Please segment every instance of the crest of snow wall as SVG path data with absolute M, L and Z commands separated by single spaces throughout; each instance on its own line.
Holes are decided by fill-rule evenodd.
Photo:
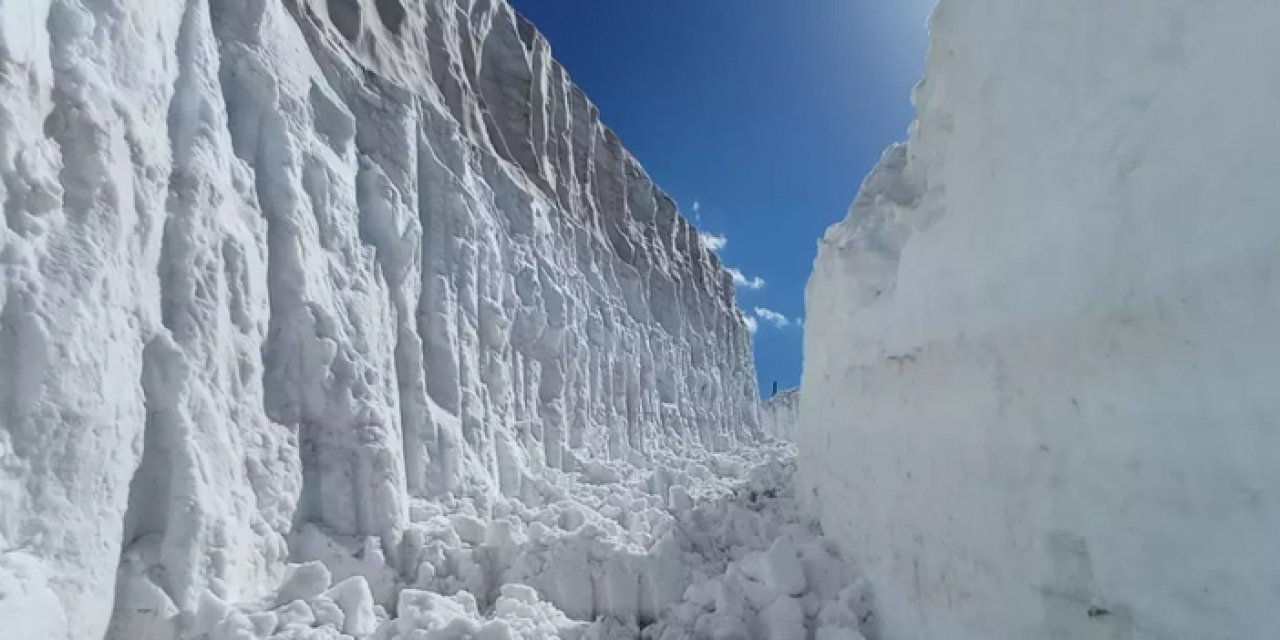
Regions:
M 819 509 L 824 527 L 868 573 L 883 639 L 1258 637 L 1279 626 L 1280 556 L 1271 551 L 1280 522 L 1280 392 L 1280 217 L 1279 56 L 1280 5 L 1245 0 L 1031 3 L 1015 0 L 942 0 L 934 15 L 926 76 L 915 93 L 918 117 L 907 144 L 890 149 L 867 180 L 847 219 L 826 233 L 807 292 L 805 362 L 799 443 L 803 492 Z
M 720 449 L 760 435 L 750 339 L 735 305 L 732 280 L 550 55 L 546 41 L 503 2 L 360 0 L 237 0 L 139 1 L 0 0 L 0 195 L 6 212 L 0 243 L 0 579 L 7 592 L 1 609 L 31 623 L 30 637 L 101 638 L 110 618 L 118 568 L 123 591 L 157 585 L 182 611 L 192 611 L 203 588 L 231 600 L 254 596 L 273 582 L 289 552 L 285 536 L 301 522 L 314 523 L 335 536 L 376 537 L 391 564 L 412 497 L 522 495 L 538 467 L 572 470 L 582 458 L 643 459 L 653 448 L 697 446 Z

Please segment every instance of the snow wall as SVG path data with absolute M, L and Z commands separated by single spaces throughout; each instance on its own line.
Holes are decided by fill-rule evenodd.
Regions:
M 101 638 L 109 623 L 118 568 L 123 611 L 143 575 L 188 613 L 204 588 L 235 602 L 273 588 L 291 551 L 288 535 L 305 522 L 336 536 L 373 536 L 393 564 L 411 498 L 520 496 L 537 467 L 571 470 L 586 459 L 631 459 L 662 447 L 725 448 L 760 433 L 750 338 L 735 304 L 732 280 L 551 57 L 546 41 L 504 2 L 380 0 L 0 0 L 0 316 L 0 609 L 7 620 L 53 615 L 42 637 Z
M 914 94 L 918 117 L 905 144 L 890 149 L 867 179 L 846 220 L 825 234 L 808 288 L 799 445 L 803 492 L 819 510 L 824 527 L 867 572 L 883 639 L 1264 638 L 1280 627 L 1280 557 L 1273 542 L 1280 523 L 1280 285 L 1280 61 L 1280 3 L 1256 1 L 1135 0 L 1062 3 L 1015 0 L 942 0 L 932 19 L 926 76 Z
M 794 433 L 799 419 L 800 401 L 800 391 L 797 387 L 781 391 L 762 403 L 759 416 L 761 428 L 764 433 L 777 439 L 789 441 L 794 440 Z

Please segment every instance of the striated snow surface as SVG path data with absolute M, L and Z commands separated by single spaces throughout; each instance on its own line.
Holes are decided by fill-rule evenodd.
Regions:
M 670 474 L 693 474 L 671 452 L 708 469 L 717 454 L 761 437 L 749 335 L 734 302 L 732 280 L 550 56 L 546 41 L 504 3 L 439 0 L 0 0 L 0 527 L 0 638 L 57 639 L 212 637 L 446 637 L 412 632 L 419 619 L 515 619 L 543 630 L 606 614 L 630 624 L 656 618 L 669 592 L 644 591 L 642 576 L 668 576 L 644 564 L 676 518 L 658 507 L 683 498 Z M 589 547 L 604 531 L 621 569 L 568 568 L 569 583 L 543 571 L 550 558 L 597 563 L 556 545 Z M 564 477 L 594 498 L 587 510 L 565 505 Z M 471 592 L 443 599 L 403 589 Z M 376 608 L 401 620 L 386 632 Z M 614 581 L 588 587 L 586 575 Z
M 844 220 L 826 233 L 807 292 L 805 361 L 798 441 L 802 497 L 819 509 L 823 527 L 867 573 L 883 640 L 1269 638 L 1280 628 L 1280 557 L 1274 541 L 1280 522 L 1280 331 L 1280 119 L 1279 3 L 1247 0 L 1159 0 L 1056 2 L 1013 0 L 941 0 L 934 15 L 926 76 L 915 93 L 918 118 L 907 143 L 887 151 Z

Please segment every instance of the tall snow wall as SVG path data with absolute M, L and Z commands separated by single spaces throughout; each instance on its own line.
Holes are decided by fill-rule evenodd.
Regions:
M 761 429 L 766 435 L 782 440 L 793 440 L 795 436 L 794 432 L 799 419 L 800 401 L 801 392 L 798 388 L 782 390 L 762 403 L 759 414 Z
M 143 574 L 188 613 L 204 588 L 232 601 L 272 588 L 290 551 L 287 535 L 305 522 L 336 536 L 374 536 L 392 563 L 411 498 L 520 496 L 539 467 L 572 470 L 585 458 L 637 459 L 662 446 L 722 449 L 759 433 L 749 334 L 735 305 L 732 281 L 552 57 L 546 41 L 505 3 L 444 0 L 0 0 L 0 316 L 0 578 L 2 619 L 44 623 L 39 637 L 102 638 L 109 622 L 118 570 L 123 607 Z
M 942 0 L 933 15 L 926 75 L 914 94 L 918 117 L 906 144 L 889 149 L 866 181 L 847 218 L 825 234 L 807 291 L 805 363 L 799 437 L 803 492 L 819 511 L 824 526 L 867 571 L 882 639 L 1264 638 L 1280 627 L 1280 556 L 1273 547 L 1280 520 L 1280 213 L 1280 55 L 1280 4 L 1256 1 L 1133 0 L 1060 3 L 1017 0 Z

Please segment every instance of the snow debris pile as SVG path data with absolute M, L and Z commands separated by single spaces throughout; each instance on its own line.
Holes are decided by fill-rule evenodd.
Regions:
M 933 14 L 926 76 L 915 93 L 918 116 L 907 143 L 891 148 L 866 181 L 846 220 L 827 231 L 807 292 L 805 355 L 798 442 L 802 497 L 819 508 L 823 527 L 868 574 L 885 640 L 1073 638 L 1261 638 L 1280 628 L 1280 554 L 1273 551 L 1280 524 L 1280 332 L 1280 159 L 1279 2 L 1178 0 L 1031 2 L 1023 0 L 941 0 Z
M 363 561 L 378 548 L 375 540 L 353 548 L 313 530 L 316 544 L 332 544 L 325 560 L 291 565 L 276 593 L 259 601 L 231 606 L 206 591 L 191 636 L 210 640 L 355 638 L 360 640 L 559 638 L 681 638 L 858 640 L 870 617 L 868 590 L 812 522 L 800 516 L 792 489 L 794 455 L 788 446 L 769 445 L 740 454 L 713 454 L 687 459 L 667 458 L 650 466 L 611 465 L 619 480 L 609 485 L 594 483 L 589 473 L 561 474 L 543 487 L 541 506 L 531 507 L 518 500 L 496 502 L 484 516 L 467 500 L 446 507 L 421 503 L 406 536 L 403 573 L 376 573 L 383 563 Z
M 548 478 L 577 473 L 604 495 L 629 477 L 621 464 L 648 469 L 670 451 L 727 451 L 761 438 L 750 338 L 735 302 L 733 280 L 553 59 L 546 40 L 501 0 L 0 0 L 0 513 L 0 636 L 80 640 L 188 637 L 195 630 L 241 638 L 312 625 L 358 636 L 399 606 L 403 589 L 469 590 L 475 600 L 406 594 L 400 625 L 450 610 L 519 618 L 538 628 L 563 624 L 545 601 L 578 619 L 622 597 L 601 586 L 574 604 L 555 588 L 588 593 L 580 583 L 547 579 L 550 560 L 597 544 L 641 554 L 661 533 L 663 518 L 633 500 L 576 507 Z M 250 615 L 219 607 L 267 597 L 288 600 Z M 635 599 L 636 616 L 657 614 L 657 595 Z M 639 575 L 646 567 L 621 564 L 613 571 Z

